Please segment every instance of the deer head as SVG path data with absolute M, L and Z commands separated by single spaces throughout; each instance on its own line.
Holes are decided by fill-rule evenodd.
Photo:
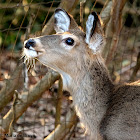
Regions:
M 72 94 L 73 102 L 76 112 L 84 126 L 91 136 L 91 140 L 96 139 L 101 140 L 103 135 L 105 139 L 112 140 L 122 140 L 131 139 L 136 140 L 140 138 L 140 115 L 139 111 L 140 95 L 140 87 L 134 83 L 130 84 L 125 84 L 120 87 L 114 85 L 110 79 L 108 72 L 100 56 L 100 52 L 104 44 L 104 38 L 100 20 L 97 14 L 94 11 L 90 14 L 86 23 L 86 32 L 82 32 L 72 17 L 65 11 L 59 8 L 60 9 L 56 9 L 54 16 L 55 21 L 54 26 L 57 34 L 28 39 L 24 44 L 24 53 L 28 59 L 33 59 L 35 58 L 45 65 L 50 67 L 58 71 L 63 77 L 64 87 Z
M 62 74 L 64 83 L 64 87 L 69 85 L 71 80 L 81 71 L 85 64 L 88 58 L 99 54 L 101 50 L 104 43 L 104 40 L 103 33 L 100 20 L 98 16 L 94 11 L 90 14 L 86 23 L 86 33 L 84 32 L 80 29 L 75 21 L 72 16 L 62 9 L 58 8 L 55 12 L 54 17 L 54 28 L 56 32 L 56 34 L 52 35 L 42 36 L 34 38 L 30 38 L 30 39 L 25 41 L 24 44 L 25 48 L 24 49 L 24 54 L 25 54 L 27 58 L 32 59 L 36 58 L 37 59 L 43 64 L 56 70 Z

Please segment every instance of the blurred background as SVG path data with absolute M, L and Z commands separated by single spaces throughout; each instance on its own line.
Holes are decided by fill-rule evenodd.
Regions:
M 55 33 L 53 29 L 53 13 L 57 7 L 62 7 L 71 14 L 72 14 L 78 24 L 84 29 L 87 18 L 91 11 L 96 11 L 101 17 L 103 21 L 106 40 L 106 45 L 102 53 L 112 78 L 115 84 L 121 84 L 119 83 L 134 81 L 140 79 L 140 4 L 139 0 L 98 0 L 44 0 L 1 0 L 0 3 L 0 97 L 0 101 L 7 100 L 4 105 L 0 109 L 0 126 L 1 134 L 5 130 L 7 135 L 2 139 L 36 139 L 41 140 L 51 133 L 55 129 L 56 111 L 59 87 L 57 81 L 51 88 L 49 87 L 40 94 L 37 99 L 32 100 L 21 112 L 17 119 L 15 116 L 7 119 L 13 124 L 6 126 L 6 122 L 4 120 L 9 110 L 15 111 L 14 108 L 18 97 L 30 94 L 30 90 L 34 88 L 37 83 L 45 76 L 47 72 L 51 72 L 52 71 L 36 61 L 36 65 L 34 69 L 30 65 L 28 73 L 26 66 L 22 64 L 24 61 L 22 57 L 23 42 L 30 37 L 36 37 L 42 35 L 47 35 Z M 72 127 L 63 138 L 67 140 L 81 140 L 86 138 L 84 132 L 77 118 Z M 72 102 L 71 95 L 67 91 L 63 91 L 60 118 L 63 122 Z M 16 138 L 10 137 L 11 135 L 16 136 Z M 24 135 L 24 137 L 20 137 L 20 135 Z M 14 80 L 18 77 L 17 81 Z M 55 82 L 59 78 L 56 78 Z M 20 69 L 21 64 L 23 65 Z

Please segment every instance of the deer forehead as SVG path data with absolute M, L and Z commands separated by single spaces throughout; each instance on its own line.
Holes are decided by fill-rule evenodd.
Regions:
M 61 35 L 60 37 L 63 41 L 63 39 L 72 38 L 77 41 L 79 40 L 79 38 L 73 34 L 69 33 L 70 32 L 66 32 L 62 34 Z
M 75 44 L 74 46 L 77 45 L 81 44 L 80 43 L 80 41 L 78 37 L 72 34 L 68 33 L 65 33 L 60 36 L 61 41 L 65 41 L 66 39 L 71 38 L 74 40 Z
M 55 46 L 55 48 L 59 48 L 61 47 L 65 49 L 66 50 L 70 50 L 74 48 L 76 46 L 80 45 L 81 41 L 82 42 L 80 37 L 77 36 L 73 34 L 68 32 L 63 32 L 65 33 L 59 33 L 52 35 L 45 36 L 34 38 L 35 41 L 38 47 L 42 48 L 44 45 L 44 47 L 48 45 L 52 47 Z M 66 42 L 67 38 L 68 39 L 70 38 L 74 40 L 74 44 L 72 45 L 68 45 Z

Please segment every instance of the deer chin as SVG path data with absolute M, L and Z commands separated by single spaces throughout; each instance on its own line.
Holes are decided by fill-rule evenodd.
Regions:
M 63 82 L 63 89 L 69 91 L 70 93 L 70 88 L 73 81 L 72 77 L 67 73 L 62 70 L 55 65 L 51 63 L 49 63 L 46 59 L 44 60 L 45 57 L 42 55 L 42 56 L 37 58 L 38 61 L 44 65 L 54 70 L 55 71 L 56 71 L 62 76 Z
M 36 58 L 38 55 L 34 48 L 30 47 L 32 48 L 28 49 L 24 48 L 24 54 L 29 58 Z

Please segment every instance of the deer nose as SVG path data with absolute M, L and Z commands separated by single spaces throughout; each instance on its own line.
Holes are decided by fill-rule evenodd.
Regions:
M 33 39 L 29 39 L 25 44 L 25 48 L 28 49 L 31 47 L 34 47 L 35 45 L 35 41 Z

